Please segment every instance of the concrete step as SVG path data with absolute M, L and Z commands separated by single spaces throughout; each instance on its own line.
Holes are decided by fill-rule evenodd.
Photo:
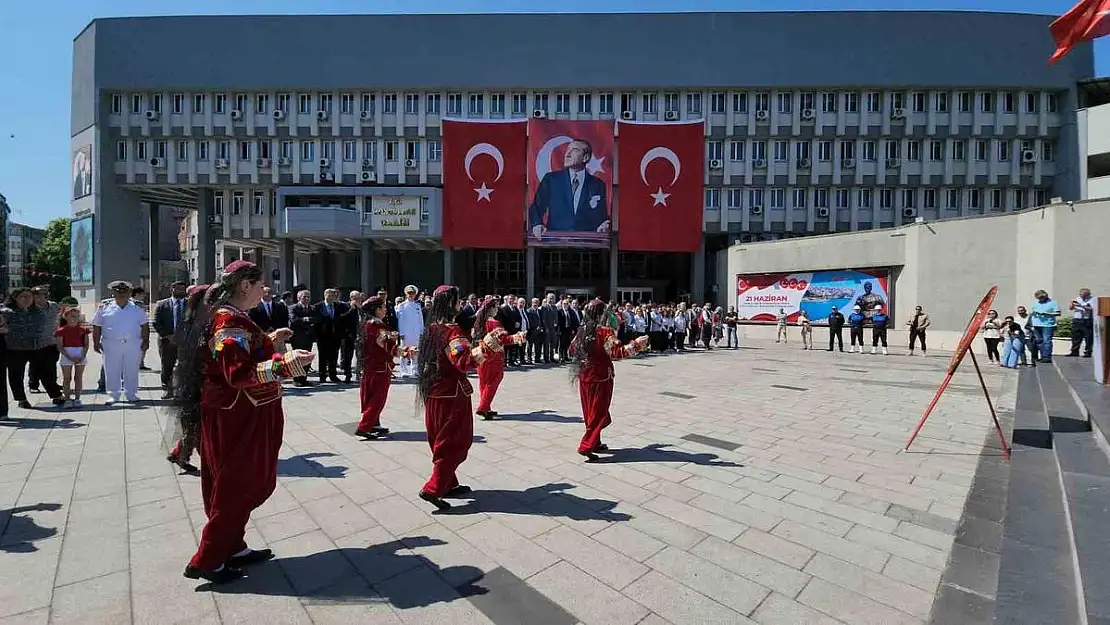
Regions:
M 1054 437 L 1038 377 L 1039 370 L 1047 367 L 1021 370 L 1014 416 L 1013 446 L 999 565 L 998 587 L 994 623 L 1021 625 L 1032 623 L 1079 623 L 1078 584 L 1075 573 L 1074 545 L 1072 541 L 1062 479 L 1054 448 Z
M 1100 423 L 1110 422 L 1110 390 L 1094 382 L 1088 359 L 1060 359 L 1058 367 L 1038 367 L 1038 376 L 1052 427 L 1056 453 L 1061 472 L 1080 583 L 1080 598 L 1089 623 L 1110 623 L 1110 547 L 1110 531 L 1106 530 L 1110 517 L 1110 453 Z

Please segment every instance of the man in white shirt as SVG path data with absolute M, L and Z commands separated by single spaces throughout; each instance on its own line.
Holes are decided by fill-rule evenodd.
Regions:
M 421 303 L 417 300 L 418 288 L 414 285 L 409 285 L 404 288 L 405 300 L 395 307 L 402 347 L 412 346 L 416 349 L 424 329 L 423 312 Z M 399 367 L 401 377 L 415 377 L 417 373 L 417 358 L 415 354 L 408 358 L 402 358 Z
M 122 379 L 123 394 L 128 402 L 138 402 L 138 379 L 141 354 L 148 348 L 150 327 L 147 313 L 131 299 L 132 285 L 124 281 L 114 281 L 107 286 L 114 296 L 97 310 L 91 322 L 93 329 L 92 337 L 94 350 L 103 355 L 106 389 L 110 399 L 105 404 L 112 404 L 119 401 L 121 392 L 120 383 Z
M 1076 357 L 1080 356 L 1080 347 L 1085 343 L 1083 357 L 1092 357 L 1092 351 L 1094 299 L 1089 288 L 1084 288 L 1079 290 L 1079 295 L 1071 303 L 1069 307 L 1073 314 L 1071 333 L 1071 348 L 1069 356 Z

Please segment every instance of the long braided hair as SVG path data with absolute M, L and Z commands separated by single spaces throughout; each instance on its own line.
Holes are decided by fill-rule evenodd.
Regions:
M 582 366 L 588 359 L 596 344 L 598 327 L 604 325 L 606 318 L 606 305 L 599 299 L 595 299 L 586 305 L 583 311 L 583 320 L 572 342 L 569 350 L 572 356 L 569 368 L 572 384 L 577 382 Z
M 440 378 L 439 357 L 447 347 L 447 324 L 453 324 L 458 311 L 459 291 L 457 287 L 449 285 L 442 285 L 435 290 L 432 301 L 428 324 L 419 341 L 417 355 L 418 369 L 418 386 L 416 396 L 417 407 L 423 406 L 430 395 L 433 384 Z
M 202 385 L 201 359 L 211 336 L 211 325 L 214 312 L 229 301 L 236 293 L 244 281 L 257 281 L 262 279 L 262 271 L 258 266 L 246 261 L 235 261 L 229 264 L 216 283 L 197 287 L 188 296 L 185 313 L 175 333 L 178 357 L 174 371 L 173 388 L 173 407 L 183 427 L 199 423 Z
M 492 297 L 488 297 L 482 303 L 476 315 L 473 327 L 471 332 L 473 341 L 478 341 L 484 339 L 486 322 L 496 314 L 497 310 L 497 300 Z

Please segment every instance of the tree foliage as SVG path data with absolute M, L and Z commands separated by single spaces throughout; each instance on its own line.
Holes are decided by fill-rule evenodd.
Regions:
M 50 287 L 52 300 L 70 295 L 70 220 L 66 218 L 55 218 L 47 224 L 41 244 L 26 264 L 27 272 L 25 283 L 32 286 L 46 285 Z

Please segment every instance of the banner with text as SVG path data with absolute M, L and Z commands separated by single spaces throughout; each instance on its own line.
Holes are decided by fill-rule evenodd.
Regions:
M 774 322 L 782 310 L 791 322 L 796 321 L 802 311 L 813 324 L 825 324 L 834 306 L 846 317 L 852 312 L 852 306 L 859 305 L 867 318 L 872 315 L 877 304 L 888 310 L 889 300 L 889 272 L 885 269 L 862 269 L 795 273 L 753 274 L 738 274 L 736 308 L 741 321 Z
M 537 246 L 608 247 L 610 241 L 612 190 L 615 145 L 613 120 L 561 120 L 531 119 L 528 123 L 528 152 L 527 169 L 530 199 L 527 210 L 528 245 Z
M 421 198 L 417 196 L 371 196 L 371 230 L 376 232 L 405 231 L 415 231 L 420 229 L 420 208 Z
M 442 245 L 449 248 L 517 249 L 523 248 L 525 224 L 521 206 L 525 199 L 527 177 L 525 171 L 527 137 L 525 120 L 499 121 L 484 120 L 480 121 L 444 120 L 442 124 L 444 203 Z

